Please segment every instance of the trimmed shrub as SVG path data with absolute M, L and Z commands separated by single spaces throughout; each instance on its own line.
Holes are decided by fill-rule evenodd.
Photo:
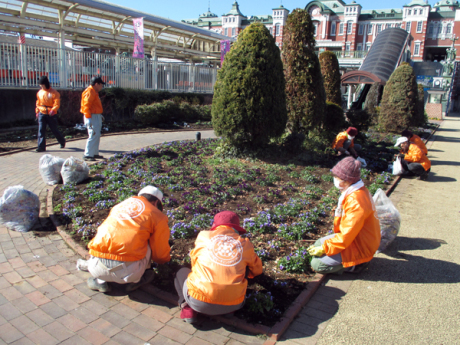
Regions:
M 381 95 L 382 86 L 377 82 L 375 82 L 371 87 L 367 95 L 365 100 L 363 109 L 369 114 L 370 118 L 372 124 L 377 124 L 378 122 L 378 114 L 379 112 L 377 107 L 378 107 L 380 101 Z
M 327 137 L 329 140 L 333 140 L 337 134 L 346 126 L 346 121 L 343 109 L 340 105 L 330 102 L 326 102 L 326 108 L 323 127 Z
M 357 128 L 358 132 L 358 138 L 363 139 L 365 139 L 363 133 L 367 131 L 371 123 L 371 119 L 369 115 L 365 110 L 357 109 L 352 109 L 346 113 L 346 116 L 348 120 L 350 126 Z
M 334 52 L 328 51 L 323 51 L 319 56 L 319 60 L 321 68 L 321 73 L 323 77 L 324 85 L 326 96 L 326 102 L 334 103 L 338 105 L 342 105 L 341 82 L 341 77 L 339 69 L 339 65 L 337 57 Z
M 310 15 L 303 9 L 295 9 L 288 17 L 284 31 L 283 46 L 283 56 L 284 70 L 286 82 L 286 93 L 288 117 L 289 121 L 287 126 L 294 132 L 302 132 L 306 133 L 310 130 L 319 127 L 323 122 L 326 96 L 318 58 L 314 51 L 315 44 L 314 33 L 314 27 Z
M 143 124 L 153 126 L 162 123 L 173 121 L 179 121 L 192 122 L 198 120 L 209 121 L 211 118 L 211 106 L 192 105 L 185 102 L 179 103 L 169 100 L 148 105 L 140 105 L 136 107 L 134 114 L 135 120 L 139 121 Z
M 261 23 L 253 23 L 242 31 L 226 56 L 222 68 L 218 73 L 212 107 L 212 120 L 215 133 L 228 139 L 233 146 L 255 146 L 268 143 L 271 138 L 278 137 L 284 133 L 287 119 L 286 112 L 285 86 L 280 53 L 274 39 L 266 27 Z
M 416 112 L 417 94 L 417 87 L 415 75 L 411 66 L 406 64 L 401 64 L 392 74 L 386 84 L 383 93 L 380 109 L 379 120 L 379 124 L 384 131 L 398 133 L 409 127 L 412 122 Z
M 426 124 L 428 120 L 426 116 L 425 117 L 424 102 L 424 94 L 423 85 L 419 84 L 417 84 L 417 98 L 415 115 L 414 116 L 411 123 L 412 126 L 422 126 Z

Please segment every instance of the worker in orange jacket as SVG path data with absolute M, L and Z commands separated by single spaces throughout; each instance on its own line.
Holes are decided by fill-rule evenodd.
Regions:
M 37 94 L 36 109 L 36 118 L 39 124 L 38 135 L 38 146 L 35 152 L 42 152 L 46 151 L 46 134 L 47 126 L 49 126 L 52 132 L 60 144 L 60 148 L 65 148 L 66 141 L 62 134 L 59 132 L 56 116 L 57 112 L 60 107 L 60 94 L 50 86 L 50 83 L 47 76 L 42 76 L 39 80 L 40 89 Z
M 356 158 L 358 157 L 357 151 L 361 151 L 361 145 L 355 144 L 354 141 L 355 136 L 358 134 L 358 130 L 353 127 L 349 127 L 347 130 L 338 134 L 332 145 L 332 148 L 337 151 L 339 155 L 351 155 Z
M 426 180 L 428 176 L 431 169 L 431 162 L 428 158 L 422 151 L 419 146 L 409 141 L 407 137 L 401 137 L 397 139 L 395 146 L 401 148 L 400 154 L 398 155 L 401 159 L 401 163 L 403 168 L 407 173 L 409 175 L 416 175 L 418 180 Z
M 241 308 L 244 303 L 248 282 L 246 277 L 253 278 L 262 273 L 262 262 L 255 252 L 254 248 L 249 239 L 240 237 L 247 231 L 240 226 L 238 215 L 230 211 L 224 211 L 215 215 L 211 231 L 201 231 L 196 240 L 194 249 L 190 252 L 192 269 L 182 268 L 177 272 L 174 282 L 179 298 L 179 305 L 181 309 L 180 317 L 190 324 L 197 321 L 198 313 L 209 315 L 219 315 L 231 313 Z
M 429 154 L 426 146 L 422 139 L 417 135 L 408 130 L 404 130 L 401 134 L 401 136 L 405 137 L 411 142 L 417 145 L 422 151 L 425 155 Z
M 334 234 L 321 238 L 312 246 L 308 250 L 312 257 L 311 266 L 318 273 L 336 273 L 340 274 L 344 272 L 357 273 L 361 272 L 372 259 L 380 244 L 381 237 L 380 230 L 380 225 L 373 200 L 371 195 L 361 179 L 360 175 L 361 163 L 350 156 L 336 164 L 332 170 L 334 177 L 334 185 L 342 191 L 335 211 L 334 228 Z
M 103 114 L 102 116 L 103 109 L 99 94 L 105 84 L 101 77 L 93 77 L 88 88 L 83 91 L 81 103 L 81 111 L 84 116 L 84 124 L 86 125 L 88 132 L 88 139 L 86 145 L 84 156 L 84 160 L 89 161 L 95 161 L 96 159 L 101 159 L 104 157 L 99 154 L 99 147 L 102 127 L 102 123 L 104 119 Z
M 141 190 L 137 196 L 129 198 L 113 207 L 108 217 L 99 227 L 95 236 L 88 245 L 90 257 L 88 261 L 80 259 L 77 262 L 77 268 L 91 273 L 92 277 L 88 279 L 87 284 L 90 289 L 105 292 L 109 291 L 110 287 L 106 282 L 114 282 L 120 284 L 127 284 L 126 291 L 130 292 L 152 281 L 154 277 L 153 270 L 148 270 L 152 260 L 158 264 L 162 264 L 170 261 L 170 248 L 169 244 L 170 232 L 168 225 L 168 217 L 162 212 L 163 208 L 162 203 L 163 193 L 157 188 L 153 186 L 147 186 Z

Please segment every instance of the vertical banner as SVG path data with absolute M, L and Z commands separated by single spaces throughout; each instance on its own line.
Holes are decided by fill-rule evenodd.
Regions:
M 136 58 L 144 58 L 144 30 L 143 19 L 142 17 L 140 18 L 133 18 L 134 34 L 134 46 L 133 57 Z
M 226 54 L 230 49 L 230 41 L 228 40 L 222 40 L 224 41 L 220 41 L 221 49 L 221 65 L 223 62 Z
M 26 41 L 25 36 L 24 34 L 20 34 L 18 39 L 18 43 L 21 44 L 25 44 Z

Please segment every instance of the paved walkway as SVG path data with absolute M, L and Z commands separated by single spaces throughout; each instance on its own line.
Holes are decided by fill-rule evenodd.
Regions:
M 426 343 L 448 344 L 457 342 L 459 318 L 454 306 L 459 305 L 458 286 L 460 272 L 458 268 L 459 240 L 455 238 L 454 224 L 459 222 L 458 193 L 458 155 L 453 146 L 459 140 L 460 122 L 455 118 L 444 122 L 429 153 L 433 163 L 432 175 L 427 182 L 403 179 L 392 196 L 403 217 L 403 226 L 397 241 L 387 252 L 376 257 L 368 270 L 357 277 L 346 275 L 328 280 L 305 307 L 278 343 L 287 345 L 302 344 L 327 344 Z M 0 227 L 0 344 L 190 344 L 262 344 L 266 340 L 209 320 L 204 328 L 196 329 L 178 319 L 178 309 L 141 291 L 137 291 L 126 296 L 109 296 L 89 290 L 86 286 L 87 273 L 75 270 L 76 255 L 55 232 L 33 233 L 19 233 Z M 20 184 L 44 199 L 48 188 L 43 182 L 37 170 L 40 154 L 28 151 L 0 158 L 0 194 L 9 186 Z M 108 156 L 165 141 L 195 139 L 195 132 L 158 133 L 103 137 L 101 143 L 101 154 Z M 68 147 L 62 151 L 56 146 L 48 147 L 48 153 L 65 158 L 74 155 L 81 158 L 85 144 L 85 140 L 68 143 Z M 214 137 L 212 131 L 202 131 L 202 138 Z M 43 221 L 37 226 L 45 230 L 49 224 Z M 440 203 L 450 197 L 449 206 Z

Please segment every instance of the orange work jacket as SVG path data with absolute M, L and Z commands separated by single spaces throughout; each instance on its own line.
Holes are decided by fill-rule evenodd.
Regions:
M 55 115 L 60 107 L 60 95 L 57 91 L 51 88 L 47 90 L 39 90 L 37 93 L 36 109 L 35 112 L 37 113 L 41 112 L 43 114 L 48 115 L 50 111 L 54 111 Z
M 342 216 L 334 218 L 334 231 L 337 235 L 323 242 L 323 248 L 327 256 L 332 256 L 341 253 L 343 267 L 349 267 L 370 261 L 379 247 L 381 238 L 380 229 L 380 225 L 372 197 L 366 187 L 363 187 L 346 196 L 342 205 Z
M 262 273 L 262 262 L 255 252 L 252 244 L 249 239 L 240 237 L 231 227 L 225 226 L 220 226 L 212 231 L 201 231 L 196 239 L 194 249 L 190 252 L 191 259 L 192 271 L 188 276 L 187 280 L 188 294 L 192 297 L 203 302 L 222 305 L 236 305 L 242 303 L 245 297 L 248 282 L 245 276 L 247 266 L 249 270 L 248 278 L 252 278 Z
M 80 112 L 83 113 L 86 118 L 91 118 L 93 114 L 102 114 L 103 110 L 102 104 L 97 91 L 91 86 L 83 91 L 81 103 L 81 108 Z
M 411 142 L 417 145 L 422 151 L 426 156 L 428 152 L 428 151 L 425 144 L 421 138 L 417 135 L 413 134 L 414 135 L 410 138 L 410 142 Z
M 153 261 L 160 264 L 170 261 L 170 248 L 169 243 L 170 231 L 168 225 L 168 217 L 149 202 L 146 198 L 134 196 L 113 207 L 108 217 L 99 227 L 96 236 L 88 243 L 89 254 L 95 257 L 126 262 L 138 261 L 144 258 L 147 252 L 147 246 L 150 245 Z
M 345 131 L 338 134 L 332 145 L 332 148 L 335 149 L 342 148 L 345 141 L 348 140 L 348 135 L 346 131 Z M 354 139 L 352 139 L 349 147 L 352 148 L 354 147 Z
M 406 153 L 404 158 L 407 162 L 414 163 L 420 163 L 427 172 L 430 167 L 431 167 L 431 162 L 428 158 L 422 151 L 419 147 L 419 146 L 413 143 L 410 143 L 408 152 Z M 404 153 L 401 149 L 400 153 Z

